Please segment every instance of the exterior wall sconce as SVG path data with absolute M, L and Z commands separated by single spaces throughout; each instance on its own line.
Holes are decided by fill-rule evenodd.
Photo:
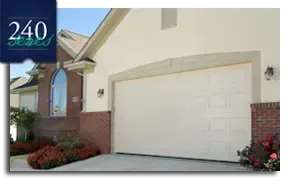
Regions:
M 99 98 L 103 95 L 104 95 L 104 89 L 99 89 L 97 93 Z
M 267 81 L 268 79 L 268 81 L 271 79 L 271 75 L 272 77 L 274 73 L 274 68 L 270 66 L 268 66 L 265 72 L 265 77 Z

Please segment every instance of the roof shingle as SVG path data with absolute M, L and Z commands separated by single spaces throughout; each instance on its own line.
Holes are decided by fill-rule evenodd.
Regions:
M 38 85 L 38 80 L 35 76 L 30 82 L 25 83 L 25 84 L 18 87 L 14 89 L 14 90 L 26 88 Z
M 18 77 L 10 79 L 10 85 L 11 85 L 19 79 L 22 77 Z

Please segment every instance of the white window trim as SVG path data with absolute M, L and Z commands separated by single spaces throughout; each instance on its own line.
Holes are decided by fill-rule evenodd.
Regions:
M 67 88 L 68 80 L 66 72 L 62 69 L 58 69 L 52 76 L 50 90 L 50 101 L 51 99 L 50 106 L 50 117 L 63 117 L 67 116 L 67 109 L 65 114 L 60 114 L 54 115 L 52 114 L 53 104 L 53 88 L 58 87 L 66 87 L 66 110 L 67 108 Z M 59 84 L 53 85 L 53 82 L 55 77 L 60 70 L 61 72 L 61 70 L 65 73 L 66 77 L 66 84 Z M 59 103 L 61 97 L 59 95 Z

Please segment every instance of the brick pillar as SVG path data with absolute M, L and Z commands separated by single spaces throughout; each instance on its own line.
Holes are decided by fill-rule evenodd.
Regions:
M 251 104 L 252 127 L 252 138 L 253 140 L 260 139 L 264 139 L 266 135 L 270 135 L 277 134 L 280 138 L 280 102 L 269 102 L 267 103 L 259 103 Z
M 106 112 L 84 112 L 80 113 L 80 125 L 79 134 L 80 138 L 84 143 L 93 145 L 100 149 L 102 153 L 110 153 L 111 145 L 111 115 L 109 111 L 104 111 Z

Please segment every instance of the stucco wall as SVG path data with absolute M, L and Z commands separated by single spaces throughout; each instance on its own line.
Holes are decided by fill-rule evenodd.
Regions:
M 245 51 L 261 51 L 261 71 L 264 72 L 267 65 L 271 65 L 275 67 L 275 77 L 270 81 L 266 81 L 263 74 L 261 77 L 261 102 L 280 101 L 280 82 L 279 78 L 280 50 L 280 13 L 279 9 L 178 9 L 178 22 L 175 28 L 161 30 L 161 9 L 131 9 L 124 19 L 93 58 L 98 63 L 94 70 L 85 71 L 84 84 L 84 97 L 86 100 L 84 107 L 86 112 L 95 111 L 104 111 L 108 110 L 108 95 L 107 90 L 102 98 L 97 98 L 97 90 L 100 88 L 108 89 L 108 76 L 131 68 L 170 58 L 203 54 Z
M 37 90 L 33 90 L 35 91 L 23 92 L 19 94 L 19 99 L 20 103 L 19 106 L 21 107 L 25 107 L 33 111 L 36 111 L 37 109 L 37 104 L 36 100 Z M 24 129 L 21 127 L 17 127 L 16 136 L 17 134 L 17 139 L 24 139 L 25 135 Z
M 37 109 L 36 95 L 37 91 L 38 90 L 35 90 L 33 91 L 20 93 L 20 107 L 26 107 L 31 110 L 34 111 L 38 110 Z
M 15 107 L 19 107 L 19 98 L 20 100 L 19 94 L 14 94 L 10 93 L 10 106 Z M 16 81 L 12 84 L 10 86 L 10 90 L 14 89 L 26 83 L 28 79 L 24 77 L 22 77 Z M 11 125 L 10 128 L 10 134 L 11 134 L 13 139 L 16 140 L 17 138 L 17 129 L 15 125 Z
M 14 94 L 10 93 L 10 106 L 17 107 L 19 107 L 19 94 Z M 26 83 L 28 79 L 24 77 L 22 77 L 16 81 L 11 85 L 10 86 L 10 90 L 14 89 Z

